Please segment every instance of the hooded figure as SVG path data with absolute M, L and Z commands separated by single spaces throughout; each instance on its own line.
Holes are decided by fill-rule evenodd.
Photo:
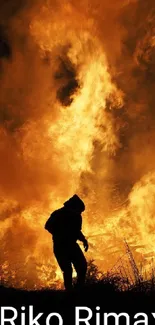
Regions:
M 77 272 L 77 286 L 82 286 L 85 281 L 85 277 L 87 269 L 87 263 L 84 255 L 81 249 L 77 243 L 77 240 L 83 242 L 84 248 L 86 252 L 88 249 L 88 243 L 86 239 L 81 230 L 82 226 L 82 218 L 81 213 L 85 210 L 85 206 L 82 200 L 76 195 L 75 195 L 65 202 L 63 207 L 53 212 L 50 217 L 47 221 L 45 225 L 45 229 L 51 233 L 53 238 L 53 250 L 58 263 L 63 273 L 65 289 L 70 291 L 72 288 L 72 264 Z

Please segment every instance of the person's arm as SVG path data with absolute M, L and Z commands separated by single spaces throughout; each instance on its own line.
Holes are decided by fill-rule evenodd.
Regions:
M 82 242 L 83 242 L 83 245 L 86 252 L 87 252 L 89 245 L 88 247 L 88 242 L 84 235 L 83 234 L 81 230 L 79 233 L 78 239 Z
M 79 240 L 84 243 L 83 244 L 85 251 L 89 250 L 88 249 L 88 242 L 81 230 L 82 226 L 82 218 L 80 215 L 80 220 L 79 224 L 80 228 L 79 226 L 80 229 L 78 235 L 78 240 Z

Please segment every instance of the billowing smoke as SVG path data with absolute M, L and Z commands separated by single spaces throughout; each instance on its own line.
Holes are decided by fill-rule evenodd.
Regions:
M 155 100 L 154 83 L 155 64 L 154 60 L 155 42 L 155 32 L 153 2 L 152 0 L 146 2 L 130 0 L 126 1 L 72 1 L 66 2 L 50 0 L 42 1 L 5 1 L 1 2 L 0 23 L 0 181 L 1 265 L 1 276 L 4 283 L 18 287 L 32 288 L 52 285 L 60 275 L 52 255 L 51 239 L 44 229 L 44 224 L 51 211 L 62 205 L 65 200 L 76 192 L 85 201 L 87 210 L 84 214 L 84 231 L 90 243 L 89 258 L 93 257 L 103 271 L 109 270 L 123 251 L 123 241 L 124 237 L 133 247 L 138 262 L 143 255 L 144 261 L 154 257 L 155 238 L 153 234 L 155 229 L 154 212 L 154 195 L 155 191 L 154 166 L 155 155 L 154 146 L 155 137 L 154 120 L 154 104 Z

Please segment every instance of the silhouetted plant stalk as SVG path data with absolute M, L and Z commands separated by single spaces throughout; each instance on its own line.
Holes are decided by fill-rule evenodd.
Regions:
M 149 279 L 140 278 L 139 281 L 134 281 L 133 279 L 123 275 L 123 271 L 122 273 L 120 268 L 119 270 L 118 268 L 117 272 L 110 272 L 104 273 L 100 271 L 99 270 L 97 266 L 95 265 L 94 260 L 90 260 L 88 263 L 88 267 L 86 279 L 86 285 L 96 284 L 101 285 L 109 286 L 112 290 L 117 291 L 124 291 L 128 290 L 129 291 L 146 292 L 155 291 L 155 279 L 154 268 L 152 268 Z
M 141 272 L 143 269 L 141 281 L 137 282 L 130 276 L 129 270 L 122 269 L 121 267 L 113 270 L 106 273 L 101 272 L 98 267 L 93 260 L 89 260 L 88 265 L 86 277 L 86 284 L 85 282 L 86 287 L 96 286 L 99 287 L 104 288 L 111 291 L 131 291 L 142 292 L 146 293 L 155 291 L 155 272 L 153 262 L 150 266 L 149 276 L 146 277 L 146 271 L 143 265 L 141 267 Z M 26 279 L 21 282 L 17 282 L 17 278 L 15 276 L 14 270 L 8 267 L 7 263 L 0 266 L 0 285 L 6 287 L 10 287 L 11 282 L 11 287 L 18 288 L 22 288 L 28 290 L 30 286 L 34 290 L 42 289 L 59 290 L 63 290 L 63 285 L 59 279 L 59 281 L 54 279 L 55 274 L 55 270 L 53 269 L 50 274 L 48 274 L 48 284 L 46 288 L 40 282 L 40 288 L 36 287 L 35 283 L 29 283 L 29 280 Z M 42 269 L 41 265 L 37 265 L 37 268 L 42 270 L 42 273 L 44 273 L 44 269 Z M 76 283 L 76 278 L 74 278 L 72 283 Z M 44 276 L 47 276 L 45 273 Z

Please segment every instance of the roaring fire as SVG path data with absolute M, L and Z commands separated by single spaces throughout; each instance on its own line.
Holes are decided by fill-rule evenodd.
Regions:
M 89 242 L 88 260 L 93 258 L 102 271 L 109 271 L 124 252 L 124 238 L 131 245 L 137 264 L 143 262 L 147 269 L 155 254 L 155 222 L 154 218 L 155 206 L 155 172 L 154 163 L 155 157 L 154 142 L 155 138 L 154 119 L 154 62 L 155 34 L 154 18 L 150 0 L 145 7 L 137 1 L 102 1 L 73 1 L 67 3 L 35 0 L 33 5 L 27 0 L 27 6 L 16 8 L 11 16 L 4 0 L 2 15 L 8 23 L 7 32 L 2 25 L 2 37 L 8 44 L 10 51 L 6 53 L 6 49 L 0 53 L 1 76 L 0 105 L 0 178 L 1 254 L 0 259 L 1 269 L 0 273 L 1 281 L 6 285 L 28 288 L 61 287 L 61 273 L 52 254 L 52 243 L 50 235 L 44 230 L 44 224 L 52 211 L 62 206 L 65 200 L 76 193 L 84 200 L 87 209 L 83 214 L 83 231 Z

